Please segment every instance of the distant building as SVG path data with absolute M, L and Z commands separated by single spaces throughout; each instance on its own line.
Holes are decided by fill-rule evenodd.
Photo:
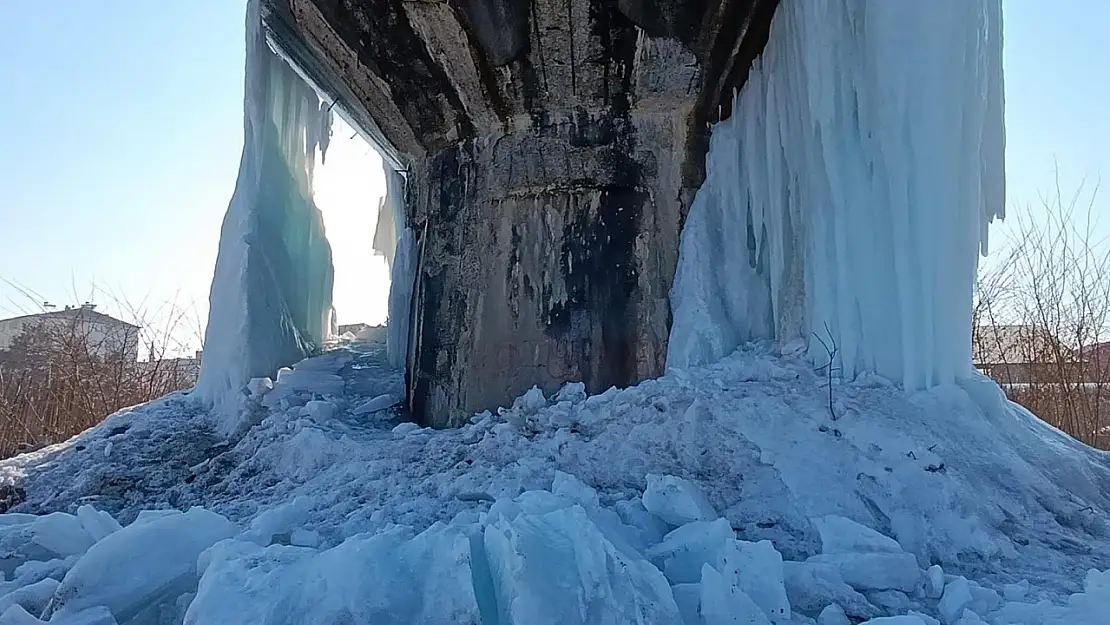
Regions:
M 0 320 L 0 351 L 11 349 L 14 340 L 25 332 L 41 332 L 44 336 L 59 339 L 73 339 L 83 341 L 91 354 L 101 357 L 117 357 L 121 355 L 128 360 L 137 360 L 139 353 L 139 327 L 96 311 L 94 303 L 85 305 Z
M 343 335 L 349 333 L 354 336 L 356 336 L 361 332 L 371 327 L 369 324 L 363 323 L 356 323 L 352 324 L 338 325 L 338 335 L 342 336 Z
M 332 346 L 353 343 L 384 343 L 386 339 L 386 331 L 385 326 L 374 326 L 364 323 L 357 323 L 338 326 L 338 334 L 331 341 Z
M 1082 351 L 1082 360 L 1088 364 L 1087 369 L 1096 377 L 1098 382 L 1110 382 L 1110 342 L 1102 342 L 1086 348 Z
M 202 351 L 197 351 L 195 357 L 191 358 L 185 357 L 174 357 L 150 360 L 138 363 L 141 372 L 155 383 L 167 387 L 171 386 L 188 387 L 194 385 L 198 379 L 202 357 Z
M 981 371 L 1002 384 L 1019 385 L 1041 382 L 1064 380 L 1084 381 L 1091 373 L 1085 364 L 1088 360 L 1087 355 L 1077 353 L 1044 328 L 1031 325 L 985 325 L 973 328 L 973 364 Z

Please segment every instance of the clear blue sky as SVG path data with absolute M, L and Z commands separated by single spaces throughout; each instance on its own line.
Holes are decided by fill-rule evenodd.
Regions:
M 242 91 L 244 52 L 244 2 L 240 0 L 198 0 L 159 2 L 116 0 L 44 2 L 40 0 L 3 0 L 0 4 L 0 208 L 0 278 L 17 281 L 59 305 L 87 298 L 93 282 L 138 304 L 149 296 L 148 306 L 156 306 L 180 293 L 184 304 L 206 297 L 221 221 L 234 185 L 242 141 Z M 7 284 L 0 283 L 0 316 L 28 303 Z M 108 297 L 99 293 L 95 300 L 108 308 Z
M 1006 84 L 1007 176 L 1008 211 L 1022 205 L 1038 205 L 1040 195 L 1052 190 L 1055 164 L 1059 167 L 1062 192 L 1075 193 L 1083 184 L 1084 200 L 1089 200 L 1102 175 L 1104 184 L 1095 197 L 1096 233 L 1101 239 L 1110 236 L 1110 79 L 1110 3 L 1103 0 L 1063 0 L 1057 3 L 1040 0 L 1004 0 L 1004 67 Z
M 203 319 L 221 219 L 235 182 L 241 142 L 244 0 L 179 0 L 164 2 L 129 0 L 67 1 L 1 0 L 0 11 L 0 278 L 17 281 L 58 305 L 85 298 L 93 282 L 133 301 L 155 306 L 180 294 L 181 304 L 196 303 Z M 1060 163 L 1065 188 L 1073 188 L 1084 175 L 1092 179 L 1110 171 L 1110 80 L 1103 79 L 1110 61 L 1110 3 L 1103 0 L 1005 0 L 1009 202 L 1031 202 L 1051 184 L 1054 160 Z M 29 304 L 7 284 L 0 282 L 0 317 Z M 1105 189 L 1098 203 L 1110 223 L 1110 189 Z M 97 295 L 97 301 L 110 308 L 109 297 Z

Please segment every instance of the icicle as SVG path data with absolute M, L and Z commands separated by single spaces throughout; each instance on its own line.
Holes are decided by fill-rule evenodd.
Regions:
M 1000 1 L 839 0 L 826 2 L 794 0 L 781 3 L 772 24 L 770 39 L 734 104 L 731 118 L 714 127 L 705 183 L 698 193 L 685 226 L 672 298 L 674 317 L 667 366 L 684 367 L 716 360 L 744 341 L 772 334 L 782 342 L 805 339 L 815 362 L 827 363 L 826 343 L 846 378 L 871 369 L 914 389 L 951 382 L 969 373 L 972 291 L 979 251 L 986 251 L 987 224 L 1004 215 L 1003 126 Z
M 329 146 L 332 133 L 333 117 L 332 108 L 334 104 L 327 104 L 321 100 L 319 108 L 319 116 L 318 120 L 319 126 L 319 133 L 318 138 L 321 156 L 321 163 L 326 165 L 326 153 Z

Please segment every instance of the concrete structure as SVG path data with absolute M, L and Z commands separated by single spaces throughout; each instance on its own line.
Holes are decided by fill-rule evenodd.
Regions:
M 79 340 L 87 346 L 91 354 L 104 358 L 122 356 L 129 361 L 138 360 L 139 327 L 96 311 L 93 303 L 75 307 L 67 307 L 63 310 L 45 312 L 0 320 L 0 350 L 10 349 L 14 340 L 22 333 L 32 331 L 60 340 Z
M 1110 343 L 1101 343 L 1087 346 L 1082 349 L 1073 349 L 1046 330 L 1035 325 L 987 325 L 976 327 L 973 332 L 973 362 L 978 369 L 1004 385 L 1019 385 L 1057 383 L 1063 380 L 1073 383 L 1104 383 L 1110 380 Z
M 404 223 L 416 234 L 417 263 L 407 355 L 408 407 L 417 419 L 433 426 L 456 426 L 473 412 L 506 404 L 534 384 L 550 392 L 569 380 L 583 380 L 591 392 L 628 384 L 663 373 L 670 321 L 668 296 L 677 263 L 680 231 L 694 193 L 703 180 L 709 130 L 745 80 L 750 64 L 763 48 L 778 0 L 487 0 L 431 2 L 392 0 L 263 0 L 263 16 L 271 41 L 352 118 L 405 177 Z
M 973 352 L 973 362 L 979 370 L 1002 383 L 1011 384 L 1021 384 L 1033 382 L 1037 379 L 1037 372 L 1056 360 L 1051 348 L 1056 344 L 1047 333 L 1029 325 L 983 325 L 974 328 L 972 340 Z
M 137 363 L 139 372 L 148 382 L 152 387 L 167 388 L 185 388 L 195 385 L 200 372 L 201 362 L 201 352 L 197 352 L 194 358 L 182 357 L 165 358 L 156 360 L 141 361 Z
M 1099 382 L 1103 382 L 1110 383 L 1110 342 L 1102 342 L 1090 347 L 1082 352 L 1082 357 Z

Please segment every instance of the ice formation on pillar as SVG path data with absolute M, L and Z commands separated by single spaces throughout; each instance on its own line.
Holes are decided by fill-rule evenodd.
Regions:
M 210 310 L 204 349 L 205 356 L 196 393 L 216 406 L 219 412 L 229 417 L 224 426 L 235 428 L 241 392 L 251 377 L 272 375 L 278 367 L 294 362 L 322 346 L 330 322 L 333 273 L 330 247 L 324 235 L 322 216 L 313 201 L 311 187 L 316 146 L 326 140 L 330 112 L 319 105 L 319 98 L 290 65 L 268 46 L 258 0 L 249 0 L 247 8 L 247 38 L 244 109 L 244 146 L 236 186 L 224 220 L 210 299 Z
M 707 179 L 697 194 L 684 229 L 672 300 L 674 316 L 667 366 L 679 368 L 714 361 L 751 338 L 776 338 L 782 345 L 805 343 L 812 358 L 822 364 L 829 358 L 818 337 L 836 351 L 837 365 L 846 378 L 870 369 L 915 390 L 949 382 L 971 372 L 972 293 L 979 252 L 986 252 L 987 225 L 1004 211 L 1001 1 L 836 0 L 828 2 L 782 2 L 774 18 L 768 44 L 734 103 L 731 118 L 714 128 L 707 163 Z
M 389 363 L 395 368 L 402 368 L 406 365 L 410 323 L 410 310 L 416 271 L 415 238 L 413 232 L 406 222 L 404 206 L 405 176 L 387 162 L 383 162 L 386 190 L 379 213 L 373 244 L 374 251 L 385 257 L 390 271 L 390 290 L 388 304 L 387 349 Z

